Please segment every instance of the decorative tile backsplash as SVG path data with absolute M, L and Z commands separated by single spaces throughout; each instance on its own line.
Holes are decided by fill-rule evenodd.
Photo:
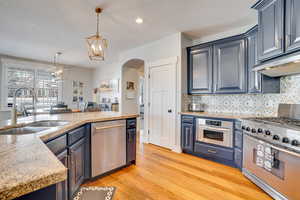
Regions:
M 189 103 L 201 103 L 205 104 L 205 111 L 208 112 L 233 113 L 254 114 L 258 116 L 268 116 L 277 114 L 278 105 L 281 103 L 298 104 L 300 103 L 300 75 L 294 75 L 290 76 L 286 76 L 281 78 L 281 94 L 240 94 L 224 95 L 220 94 L 216 95 L 183 95 L 183 108 L 187 111 Z

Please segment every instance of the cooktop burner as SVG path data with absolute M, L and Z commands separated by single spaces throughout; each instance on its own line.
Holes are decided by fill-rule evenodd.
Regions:
M 300 120 L 288 118 L 280 117 L 272 117 L 268 118 L 248 118 L 248 120 L 252 120 L 254 121 L 268 124 L 279 125 L 292 128 L 300 128 Z

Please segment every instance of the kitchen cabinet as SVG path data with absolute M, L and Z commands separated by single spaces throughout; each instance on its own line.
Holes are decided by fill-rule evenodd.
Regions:
M 128 164 L 132 163 L 135 164 L 136 158 L 136 119 L 127 119 L 126 124 L 126 143 L 127 141 L 126 149 L 127 153 L 126 158 L 126 163 Z
M 267 60 L 279 56 L 284 53 L 284 43 L 285 39 L 284 30 L 284 0 L 265 0 L 259 2 L 252 7 L 258 10 L 258 52 L 259 52 L 258 56 L 260 61 Z
M 286 10 L 285 14 L 286 36 L 286 51 L 289 52 L 295 51 L 300 49 L 300 11 L 299 13 L 300 7 L 300 1 L 298 0 L 286 0 Z
M 189 116 L 182 116 L 181 133 L 181 147 L 183 151 L 192 152 L 193 152 L 194 148 L 195 137 L 194 126 L 194 121 L 193 117 Z
M 245 41 L 242 37 L 231 41 L 223 42 L 218 43 L 214 45 L 214 92 L 217 93 L 245 93 L 247 89 L 246 86 L 246 74 L 245 45 Z
M 56 200 L 67 200 L 68 198 L 68 179 L 64 181 L 57 184 L 56 185 Z M 61 153 L 57 155 L 57 157 L 67 169 L 68 167 L 68 155 L 67 150 L 66 150 Z
M 136 129 L 128 129 L 127 132 L 127 163 L 135 162 L 136 158 Z
M 84 157 L 85 153 L 85 140 L 84 138 L 73 144 L 69 149 L 69 196 L 72 197 L 72 196 L 77 190 L 83 182 L 85 177 L 84 174 L 85 170 L 84 169 L 85 165 L 85 161 Z
M 189 91 L 187 91 L 191 94 L 201 94 L 212 93 L 212 63 L 213 65 L 212 58 L 212 47 L 210 46 L 207 46 L 203 47 L 199 47 L 188 49 L 188 56 L 189 54 L 188 63 L 188 76 L 189 76 L 188 80 L 188 85 Z
M 243 151 L 243 133 L 241 127 L 241 122 L 240 120 L 236 120 L 235 122 L 234 139 L 234 162 L 235 166 L 241 170 L 242 169 Z
M 203 143 L 196 143 L 195 146 L 195 152 L 200 154 L 206 157 L 208 157 L 225 160 L 228 161 L 233 161 L 233 155 L 234 157 L 233 149 L 231 148 L 225 148 L 218 146 L 210 145 Z
M 280 78 L 275 78 L 262 75 L 260 72 L 254 71 L 253 70 L 258 63 L 259 65 L 258 56 L 258 39 L 257 41 L 258 33 L 258 26 L 256 26 L 246 33 L 247 37 L 247 43 L 248 49 L 247 53 L 248 69 L 248 92 L 251 93 L 279 93 L 280 91 Z

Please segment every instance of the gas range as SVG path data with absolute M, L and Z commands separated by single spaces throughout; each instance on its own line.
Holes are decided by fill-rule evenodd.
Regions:
M 280 104 L 278 111 L 278 117 L 270 118 L 248 118 L 242 120 L 243 138 L 243 174 L 260 187 L 275 199 L 281 200 L 296 199 L 300 199 L 300 193 L 297 192 L 297 187 L 300 183 L 299 177 L 300 173 L 299 169 L 300 167 L 300 104 Z

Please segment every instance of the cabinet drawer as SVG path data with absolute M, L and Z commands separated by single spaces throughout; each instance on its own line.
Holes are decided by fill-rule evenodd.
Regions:
M 242 168 L 242 151 L 238 149 L 235 149 L 234 152 L 234 161 L 236 165 L 238 168 Z
M 136 119 L 128 119 L 126 123 L 127 123 L 127 129 L 132 129 L 136 128 Z
M 78 128 L 68 133 L 68 145 L 72 145 L 73 144 L 80 139 L 84 137 L 85 133 L 85 126 Z
M 186 123 L 193 124 L 194 122 L 194 117 L 190 116 L 182 116 L 182 123 Z
M 61 136 L 57 138 L 46 143 L 47 147 L 55 154 L 57 155 L 57 154 L 61 152 L 65 149 L 66 149 L 67 145 L 67 137 L 68 136 L 65 135 Z
M 194 149 L 196 153 L 204 154 L 205 155 L 211 157 L 219 158 L 229 160 L 233 160 L 233 150 L 229 149 L 224 149 L 226 148 L 212 146 L 204 144 L 198 143 L 196 143 Z
M 235 134 L 235 147 L 240 148 L 238 149 L 242 149 L 243 137 L 243 135 L 241 131 L 237 131 L 236 129 Z

